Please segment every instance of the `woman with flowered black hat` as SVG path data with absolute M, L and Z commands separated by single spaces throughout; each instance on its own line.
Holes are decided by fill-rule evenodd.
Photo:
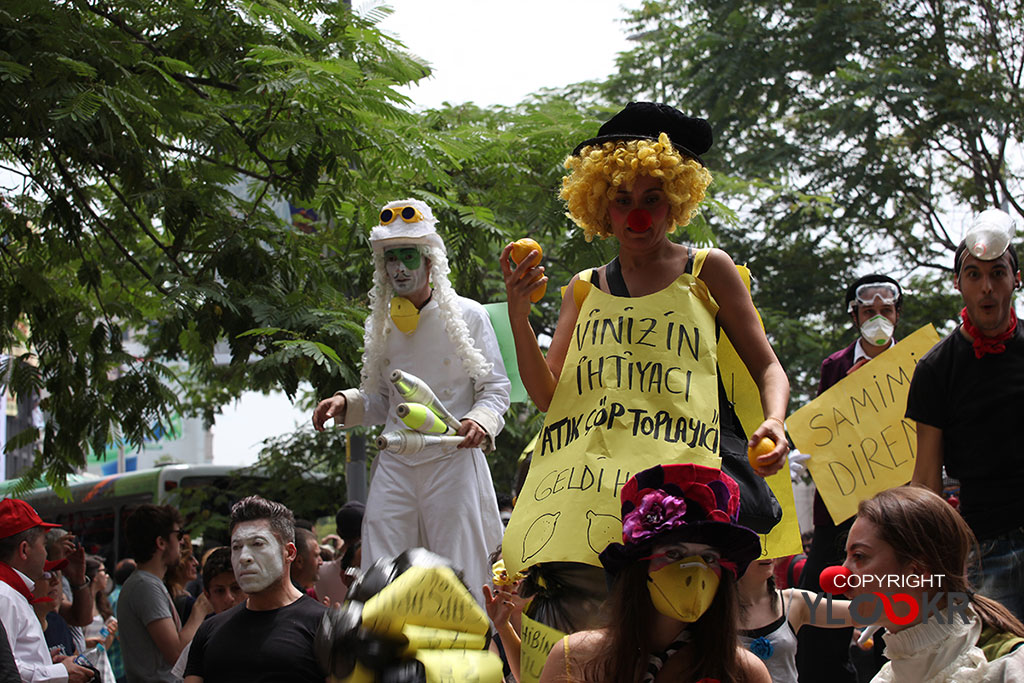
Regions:
M 758 535 L 735 522 L 739 508 L 739 489 L 734 481 L 718 469 L 690 464 L 673 464 L 646 469 L 628 481 L 621 491 L 622 543 L 611 543 L 599 556 L 612 584 L 606 628 L 569 635 L 553 648 L 541 676 L 542 683 L 555 681 L 590 682 L 641 682 L 672 681 L 722 683 L 742 681 L 768 683 L 771 678 L 760 660 L 739 644 L 736 627 L 736 579 L 761 552 Z

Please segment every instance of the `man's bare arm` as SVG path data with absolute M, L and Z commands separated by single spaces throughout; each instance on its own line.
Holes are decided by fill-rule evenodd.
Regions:
M 942 480 L 942 469 L 944 458 L 942 430 L 936 427 L 918 422 L 917 427 L 917 452 L 915 466 L 911 482 L 922 485 L 941 495 L 943 485 Z

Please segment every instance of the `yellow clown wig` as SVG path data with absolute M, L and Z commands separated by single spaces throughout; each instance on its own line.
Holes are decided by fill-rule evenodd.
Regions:
M 568 157 L 564 163 L 570 174 L 563 177 L 560 197 L 566 204 L 568 216 L 583 229 L 586 241 L 591 241 L 595 235 L 603 239 L 611 235 L 610 225 L 607 211 L 608 204 L 621 186 L 631 186 L 639 175 L 660 178 L 670 206 L 670 233 L 678 227 L 687 225 L 696 213 L 712 178 L 710 172 L 697 161 L 681 154 L 674 148 L 667 134 L 660 133 L 658 140 L 639 139 L 610 141 L 583 147 L 579 154 Z

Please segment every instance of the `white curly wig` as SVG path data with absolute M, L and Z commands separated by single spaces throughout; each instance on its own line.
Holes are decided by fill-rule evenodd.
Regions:
M 370 238 L 374 262 L 374 284 L 369 293 L 370 314 L 365 325 L 360 390 L 369 395 L 382 391 L 381 382 L 387 335 L 390 331 L 388 320 L 394 292 L 386 271 L 384 253 L 386 249 L 409 245 L 416 246 L 429 261 L 429 277 L 433 287 L 432 297 L 436 299 L 445 329 L 467 375 L 474 380 L 480 379 L 492 370 L 492 365 L 474 345 L 456 299 L 457 295 L 449 280 L 450 270 L 444 244 L 436 230 L 436 221 L 429 207 L 419 200 L 407 199 L 387 203 L 382 209 L 411 206 L 418 210 L 423 220 L 407 224 L 400 218 L 387 225 L 377 225 L 371 232 Z

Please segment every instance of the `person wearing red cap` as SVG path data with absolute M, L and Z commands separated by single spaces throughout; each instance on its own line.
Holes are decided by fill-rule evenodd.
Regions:
M 9 643 L 22 680 L 27 683 L 61 682 L 82 683 L 93 678 L 93 671 L 78 665 L 69 657 L 59 657 L 55 663 L 47 648 L 42 628 L 32 606 L 38 599 L 32 593 L 36 582 L 42 580 L 46 565 L 45 531 L 60 525 L 45 523 L 28 503 L 17 499 L 8 498 L 0 501 L 0 617 L 6 629 Z

